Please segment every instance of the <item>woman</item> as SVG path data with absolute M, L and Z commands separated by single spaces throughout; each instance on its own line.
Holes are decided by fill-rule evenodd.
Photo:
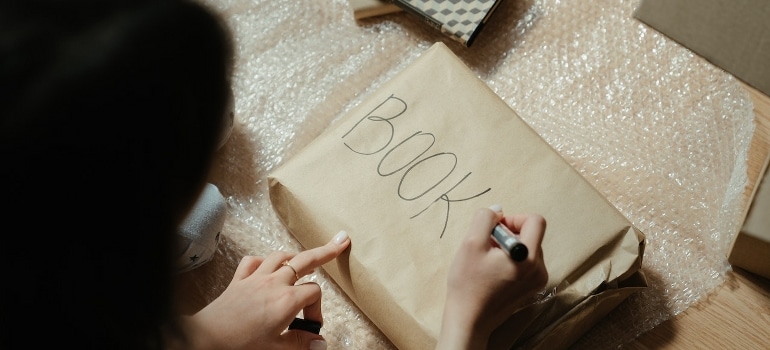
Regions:
M 4 190 L 4 252 L 0 349 L 72 346 L 99 349 L 325 349 L 323 336 L 311 332 L 285 329 L 301 309 L 306 319 L 322 322 L 320 288 L 312 283 L 294 285 L 298 278 L 340 255 L 351 243 L 344 231 L 326 245 L 296 254 L 278 251 L 266 257 L 244 257 L 227 289 L 213 302 L 191 317 L 181 317 L 173 305 L 177 228 L 203 189 L 221 133 L 230 91 L 232 47 L 226 26 L 208 9 L 193 1 L 169 0 L 142 1 L 32 1 L 0 3 L 0 150 Z M 547 282 L 540 246 L 546 223 L 539 215 L 504 216 L 498 207 L 478 211 L 449 272 L 447 301 L 437 349 L 484 349 L 493 330 Z M 491 241 L 489 233 L 498 221 L 510 227 L 531 250 L 527 260 L 515 263 Z

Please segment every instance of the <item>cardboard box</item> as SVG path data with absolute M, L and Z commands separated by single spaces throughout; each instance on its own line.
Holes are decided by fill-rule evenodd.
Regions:
M 770 162 L 770 155 L 763 165 L 763 178 L 756 184 L 752 202 L 742 228 L 733 243 L 728 260 L 732 264 L 770 280 L 770 173 L 768 169 Z
M 354 17 L 357 20 L 394 13 L 403 11 L 401 10 L 402 9 L 388 0 L 348 0 L 353 11 Z
M 761 91 L 766 95 L 770 95 L 770 24 L 770 0 L 733 0 L 729 1 L 711 0 L 643 0 L 633 15 L 637 18 L 647 24 L 750 85 Z
M 643 0 L 634 14 L 636 18 L 657 30 L 767 95 L 770 95 L 770 18 L 770 2 L 765 0 L 741 0 L 729 1 L 707 0 Z M 767 172 L 769 157 L 763 167 L 764 176 L 757 184 L 742 228 L 733 243 L 728 259 L 731 264 L 770 279 L 770 182 Z

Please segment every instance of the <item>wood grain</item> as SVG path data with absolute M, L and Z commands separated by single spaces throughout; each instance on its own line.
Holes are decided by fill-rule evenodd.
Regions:
M 733 267 L 733 271 L 728 273 L 727 281 L 704 300 L 642 335 L 625 348 L 631 349 L 770 349 L 770 280 L 756 276 L 737 267 Z M 748 184 L 745 190 L 744 214 L 748 211 L 757 183 L 763 174 L 762 170 L 770 151 L 770 97 L 745 84 L 754 104 L 756 127 L 749 149 L 748 170 Z

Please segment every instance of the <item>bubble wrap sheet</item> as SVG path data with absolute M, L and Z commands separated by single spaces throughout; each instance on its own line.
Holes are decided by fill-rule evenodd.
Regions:
M 651 286 L 626 300 L 575 344 L 575 348 L 616 348 L 691 306 L 724 282 L 730 267 L 725 258 L 742 219 L 743 188 L 747 183 L 747 152 L 754 128 L 753 104 L 738 80 L 632 17 L 639 1 L 604 0 L 573 2 L 554 0 L 504 1 L 471 48 L 464 48 L 403 12 L 355 22 L 348 0 L 277 1 L 273 0 L 202 0 L 221 14 L 235 35 L 236 49 L 234 87 L 237 119 L 230 139 L 220 151 L 210 181 L 219 187 L 229 206 L 222 241 L 212 262 L 192 272 L 195 279 L 191 292 L 201 293 L 204 303 L 213 299 L 227 286 L 242 255 L 266 255 L 275 250 L 298 251 L 302 248 L 277 219 L 269 200 L 266 175 L 313 140 L 340 116 L 401 70 L 435 42 L 443 41 L 486 83 L 613 204 L 647 236 L 643 268 Z M 331 349 L 390 349 L 392 345 L 320 268 L 303 279 L 320 283 L 323 293 L 324 333 Z

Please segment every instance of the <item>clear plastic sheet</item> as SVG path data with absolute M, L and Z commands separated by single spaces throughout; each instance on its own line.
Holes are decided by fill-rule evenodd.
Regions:
M 225 289 L 242 254 L 266 255 L 277 249 L 295 251 L 303 249 L 278 221 L 269 201 L 266 174 L 308 144 L 338 117 L 399 71 L 436 41 L 443 41 L 552 146 L 648 237 L 643 267 L 651 287 L 627 299 L 576 343 L 575 348 L 616 348 L 698 302 L 723 282 L 730 267 L 725 258 L 742 219 L 743 190 L 746 184 L 747 154 L 754 127 L 753 104 L 738 80 L 632 17 L 639 1 L 504 1 L 471 48 L 464 48 L 403 12 L 355 22 L 347 0 L 286 1 L 204 0 L 225 18 L 236 39 L 235 84 L 236 123 L 229 140 L 219 153 L 210 181 L 219 187 L 229 206 L 222 241 L 213 261 L 193 272 L 195 290 L 209 302 Z M 387 349 L 393 346 L 320 269 L 304 279 L 318 282 L 323 289 L 324 332 L 331 349 Z

